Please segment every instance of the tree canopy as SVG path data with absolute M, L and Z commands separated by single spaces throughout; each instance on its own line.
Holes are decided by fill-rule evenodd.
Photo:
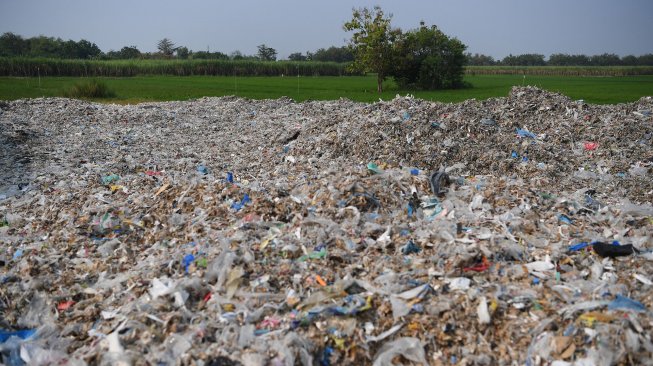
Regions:
M 162 55 L 166 57 L 172 57 L 175 51 L 176 50 L 174 46 L 175 46 L 173 42 L 167 38 L 164 38 L 157 43 L 157 48 Z
M 403 33 L 396 45 L 397 54 L 395 59 L 394 66 L 390 74 L 394 77 L 399 86 L 406 88 L 416 88 L 428 90 L 460 87 L 463 83 L 463 79 L 465 59 L 464 51 L 466 47 L 462 42 L 455 38 L 451 38 L 446 35 L 435 26 L 427 27 L 422 21 L 420 28 Z
M 258 49 L 258 56 L 260 60 L 265 61 L 274 61 L 276 60 L 277 52 L 274 48 L 268 47 L 264 44 L 262 44 L 257 47 Z
M 353 68 L 360 71 L 377 73 L 377 89 L 379 93 L 383 91 L 382 83 L 386 77 L 393 76 L 400 86 L 427 89 L 453 88 L 461 86 L 466 58 L 464 54 L 466 46 L 456 38 L 451 38 L 447 36 L 435 26 L 426 27 L 422 21 L 420 28 L 403 33 L 400 29 L 391 28 L 391 16 L 386 17 L 380 7 L 376 6 L 372 9 L 365 8 L 359 9 L 354 9 L 352 19 L 344 25 L 344 30 L 354 32 L 349 44 L 354 56 Z
M 349 32 L 353 32 L 349 45 L 354 56 L 354 60 L 350 67 L 355 71 L 370 72 L 377 73 L 377 90 L 380 94 L 383 90 L 383 82 L 392 70 L 394 54 L 393 47 L 396 40 L 400 34 L 400 30 L 391 28 L 391 15 L 386 17 L 383 11 L 379 6 L 375 6 L 373 9 L 363 8 L 353 10 L 352 19 L 344 24 L 344 29 Z

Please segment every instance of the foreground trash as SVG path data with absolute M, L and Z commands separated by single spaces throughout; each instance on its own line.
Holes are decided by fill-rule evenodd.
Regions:
M 66 99 L 41 99 L 10 102 L 0 117 L 0 131 L 21 147 L 3 158 L 2 167 L 21 167 L 20 174 L 2 172 L 8 179 L 29 184 L 0 198 L 0 362 L 5 364 L 310 365 L 368 364 L 575 365 L 651 364 L 653 357 L 653 204 L 653 141 L 646 137 L 653 129 L 651 98 L 615 106 L 592 106 L 533 88 L 514 88 L 510 97 L 448 105 L 401 97 L 370 105 L 346 101 L 295 103 L 287 99 L 256 101 L 228 97 L 130 106 L 102 105 Z M 30 164 L 18 163 L 17 153 L 30 156 Z

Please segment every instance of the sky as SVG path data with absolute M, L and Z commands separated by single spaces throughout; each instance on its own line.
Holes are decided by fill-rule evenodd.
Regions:
M 277 50 L 279 59 L 284 59 L 291 53 L 345 45 L 350 36 L 341 26 L 351 18 L 352 8 L 379 6 L 388 14 L 392 14 L 392 25 L 405 30 L 417 28 L 420 21 L 436 26 L 448 35 L 457 38 L 467 45 L 467 52 L 483 54 L 499 59 L 511 54 L 539 53 L 547 57 L 554 53 L 595 55 L 605 53 L 614 53 L 620 56 L 653 53 L 653 0 L 378 0 L 374 1 L 316 0 L 102 0 L 0 0 L 0 33 L 11 32 L 27 38 L 42 35 L 77 41 L 85 39 L 96 44 L 103 51 L 118 50 L 125 46 L 136 46 L 141 52 L 154 52 L 158 41 L 167 37 L 177 46 L 184 46 L 194 51 L 218 51 L 228 54 L 237 50 L 246 55 L 256 54 L 258 45 L 264 44 Z

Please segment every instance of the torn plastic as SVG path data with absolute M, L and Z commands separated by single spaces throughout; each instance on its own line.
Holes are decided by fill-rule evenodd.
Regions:
M 373 365 L 376 366 L 380 366 L 391 365 L 393 359 L 397 356 L 401 356 L 410 361 L 426 365 L 428 364 L 425 357 L 425 352 L 420 340 L 417 338 L 406 337 L 402 338 L 399 338 L 393 341 L 385 343 L 378 352 L 375 357 Z

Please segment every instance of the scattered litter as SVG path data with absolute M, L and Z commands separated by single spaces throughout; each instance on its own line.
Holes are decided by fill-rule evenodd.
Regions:
M 589 105 L 531 87 L 517 87 L 507 97 L 453 104 L 435 103 L 408 97 L 368 105 L 345 100 L 296 103 L 287 98 L 257 101 L 231 97 L 133 105 L 105 105 L 76 100 L 49 98 L 6 102 L 0 118 L 0 364 L 48 364 L 361 365 L 418 364 L 443 365 L 648 364 L 651 360 L 653 244 L 653 152 L 651 130 L 652 97 L 620 105 Z

